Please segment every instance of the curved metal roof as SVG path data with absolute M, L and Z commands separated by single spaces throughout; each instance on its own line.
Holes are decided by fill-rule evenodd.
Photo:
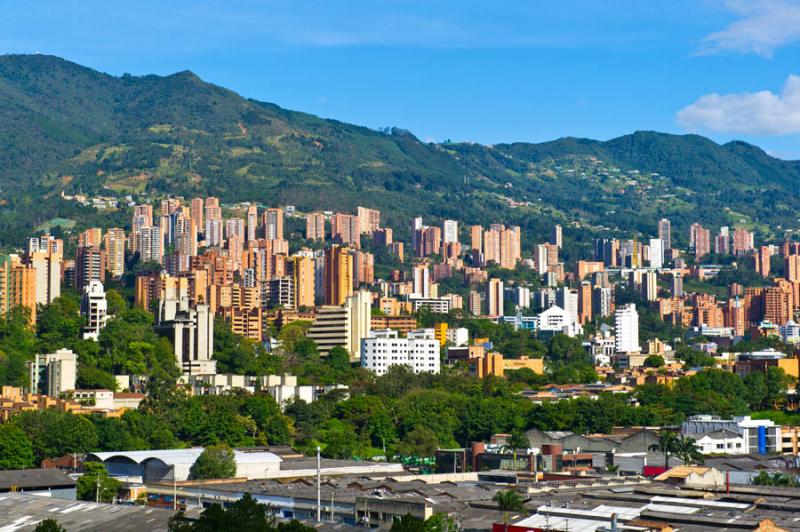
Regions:
M 197 447 L 195 448 L 155 450 L 112 452 L 97 452 L 88 454 L 89 460 L 93 457 L 102 462 L 115 458 L 125 458 L 137 464 L 141 464 L 148 460 L 157 459 L 169 466 L 180 465 L 192 466 L 205 448 Z M 261 451 L 255 452 L 245 452 L 234 450 L 235 459 L 237 464 L 271 462 L 269 463 L 282 462 L 281 458 L 273 453 Z

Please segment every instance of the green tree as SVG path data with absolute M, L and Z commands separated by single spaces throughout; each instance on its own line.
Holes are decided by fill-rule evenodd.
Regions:
M 430 429 L 423 427 L 418 427 L 407 433 L 402 440 L 400 447 L 401 452 L 405 455 L 423 457 L 431 457 L 439 447 L 439 442 L 435 433 Z
M 454 518 L 445 513 L 435 513 L 424 522 L 424 532 L 457 532 L 459 529 L 457 522 Z
M 704 464 L 704 457 L 697 445 L 696 440 L 688 437 L 680 437 L 675 443 L 674 453 L 679 458 L 687 465 L 700 464 Z
M 335 371 L 338 376 L 350 370 L 350 357 L 347 350 L 340 346 L 334 346 L 329 353 L 327 361 L 330 367 Z
M 53 409 L 48 410 L 23 412 L 13 417 L 10 423 L 25 431 L 33 446 L 36 461 L 40 462 L 46 458 L 54 458 L 73 453 L 83 453 L 95 450 L 98 445 L 98 435 L 92 421 L 83 416 Z
M 355 454 L 357 445 L 356 442 L 357 439 L 356 434 L 351 425 L 342 422 L 338 420 L 331 420 L 327 423 L 327 427 L 323 434 L 322 441 L 323 444 L 322 453 L 325 457 L 340 459 L 349 459 Z
M 650 368 L 659 368 L 665 365 L 665 361 L 662 355 L 654 354 L 647 356 L 643 363 L 645 367 Z
M 649 449 L 650 451 L 663 453 L 665 458 L 665 468 L 669 468 L 669 459 L 670 455 L 675 455 L 678 449 L 679 438 L 674 432 L 663 430 L 659 433 L 658 442 L 650 445 Z
M 84 472 L 78 479 L 77 484 L 77 498 L 80 500 L 106 502 L 112 502 L 116 497 L 121 485 L 119 481 L 110 477 L 109 476 L 103 464 L 95 462 L 87 462 L 83 464 Z
M 0 424 L 0 470 L 19 469 L 31 468 L 35 465 L 33 446 L 30 439 L 21 429 L 14 425 L 6 423 L 7 424 Z
M 62 526 L 54 519 L 48 518 L 40 521 L 34 529 L 34 532 L 66 532 L 66 529 Z
M 202 479 L 214 479 L 231 478 L 236 475 L 236 464 L 233 450 L 227 444 L 221 443 L 222 444 L 213 445 L 206 447 L 192 466 L 189 473 L 191 479 L 199 480 Z
M 408 513 L 397 519 L 395 519 L 390 529 L 390 532 L 424 532 L 425 528 L 425 524 L 423 520 Z
M 524 501 L 520 495 L 520 494 L 513 490 L 501 490 L 496 492 L 492 500 L 497 503 L 499 510 L 503 512 L 503 521 L 506 531 L 508 527 L 509 512 L 524 512 Z

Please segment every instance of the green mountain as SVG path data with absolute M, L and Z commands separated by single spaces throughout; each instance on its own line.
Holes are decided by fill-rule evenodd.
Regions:
M 639 132 L 605 142 L 568 138 L 538 144 L 520 143 L 487 146 L 465 143 L 423 143 L 404 130 L 377 131 L 249 100 L 185 71 L 169 76 L 110 76 L 49 55 L 0 55 L 0 199 L 7 207 L 0 210 L 0 243 L 19 239 L 49 216 L 70 216 L 77 207 L 65 204 L 60 193 L 217 195 L 225 201 L 254 200 L 270 204 L 294 204 L 301 208 L 351 209 L 360 204 L 382 208 L 389 222 L 405 228 L 409 216 L 452 217 L 468 222 L 506 221 L 521 224 L 531 239 L 540 237 L 552 221 L 574 222 L 586 227 L 606 227 L 624 234 L 653 233 L 658 217 L 671 216 L 678 228 L 698 220 L 713 225 L 746 223 L 771 236 L 778 226 L 794 228 L 800 203 L 795 192 L 800 179 L 800 163 L 776 160 L 754 146 L 739 142 L 720 145 L 700 136 Z

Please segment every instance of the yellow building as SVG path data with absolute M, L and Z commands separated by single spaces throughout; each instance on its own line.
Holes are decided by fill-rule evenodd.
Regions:
M 479 378 L 483 378 L 489 375 L 499 377 L 503 377 L 506 371 L 527 368 L 537 374 L 544 374 L 544 361 L 540 358 L 531 358 L 524 356 L 518 359 L 504 359 L 502 354 L 495 352 L 490 352 L 480 356 L 471 356 L 468 360 L 470 373 Z
M 435 337 L 439 342 L 441 346 L 445 345 L 447 341 L 447 337 L 448 323 L 437 323 L 434 327 L 434 333 Z
M 309 308 L 313 308 L 315 304 L 315 294 L 314 279 L 315 275 L 313 258 L 305 256 L 295 256 L 291 258 L 291 271 L 295 293 L 295 304 L 297 308 L 304 307 Z
M 325 292 L 325 296 L 324 300 L 326 305 L 343 305 L 348 297 L 353 294 L 353 258 L 347 247 L 342 247 L 335 245 L 325 252 L 324 288 Z

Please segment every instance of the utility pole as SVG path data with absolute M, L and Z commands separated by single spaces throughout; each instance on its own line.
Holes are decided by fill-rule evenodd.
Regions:
M 173 511 L 177 511 L 177 480 L 176 480 L 174 468 L 173 469 Z
M 321 449 L 318 445 L 316 449 L 317 453 L 317 514 L 316 518 L 317 522 L 321 522 L 321 453 Z
M 96 479 L 96 502 L 99 503 L 100 489 L 100 476 L 98 472 Z

